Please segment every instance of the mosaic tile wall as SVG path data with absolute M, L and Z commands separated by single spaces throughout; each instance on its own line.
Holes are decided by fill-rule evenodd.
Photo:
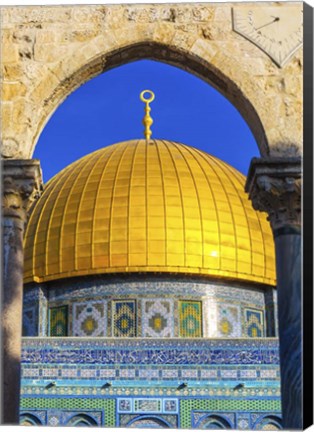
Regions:
M 166 300 L 167 299 L 154 298 L 156 299 L 148 299 L 142 300 L 142 321 L 143 337 L 166 337 L 164 338 L 174 337 L 175 330 L 174 315 L 174 301 L 170 299 Z
M 185 300 L 183 301 L 179 301 L 179 307 L 180 337 L 202 337 L 202 301 L 191 301 Z
M 66 305 L 64 306 L 60 306 L 52 308 L 49 309 L 49 334 L 52 336 L 68 336 L 68 306 Z
M 25 290 L 24 288 L 23 311 L 23 317 L 24 335 L 31 336 L 47 336 L 48 320 L 48 309 L 47 290 L 44 285 L 33 284 L 29 284 Z M 29 313 L 29 309 L 34 311 L 35 320 L 31 319 L 31 325 L 29 321 L 30 319 Z
M 261 290 L 255 287 L 227 286 L 198 279 L 174 280 L 170 278 L 145 278 L 145 281 L 129 277 L 118 279 L 111 277 L 104 280 L 93 278 L 65 281 L 58 281 L 58 289 L 52 284 L 36 287 L 30 284 L 25 288 L 24 301 L 24 334 L 28 336 L 36 336 L 35 325 L 30 323 L 30 308 L 38 302 L 38 334 L 43 336 L 48 334 L 49 328 L 48 321 L 49 313 L 48 309 L 68 306 L 68 335 L 78 336 L 151 337 L 237 337 L 257 337 L 272 336 L 276 331 L 274 295 L 272 289 Z M 190 303 L 188 316 L 183 310 L 184 301 Z M 36 289 L 41 291 L 41 300 L 38 293 Z
M 89 337 L 106 336 L 107 334 L 107 302 L 103 301 L 88 301 L 86 302 L 74 302 L 72 306 L 73 307 L 72 312 L 73 315 L 72 320 L 72 336 L 85 336 Z
M 126 339 L 61 337 L 57 338 L 23 338 L 22 351 L 22 377 L 21 410 L 24 420 L 31 415 L 36 416 L 41 423 L 53 426 L 70 425 L 131 426 L 148 426 L 165 425 L 183 428 L 205 428 L 211 420 L 203 416 L 219 415 L 233 426 L 240 429 L 250 428 L 254 423 L 267 427 L 265 416 L 276 415 L 280 420 L 280 397 L 278 340 L 270 338 L 250 339 L 196 339 L 187 341 L 183 339 Z M 240 383 L 244 385 L 238 389 L 234 388 Z

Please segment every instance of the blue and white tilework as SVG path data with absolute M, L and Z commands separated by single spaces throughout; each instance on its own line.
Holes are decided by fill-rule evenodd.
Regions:
M 107 301 L 89 301 L 87 302 L 77 302 L 73 303 L 72 330 L 73 336 L 86 336 L 90 337 L 105 336 L 107 335 Z
M 218 310 L 217 317 L 218 322 L 217 335 L 219 337 L 241 337 L 241 328 L 240 311 L 240 307 L 236 305 L 233 305 L 221 303 L 217 305 Z
M 152 298 L 142 300 L 142 337 L 174 337 L 174 311 L 173 300 L 163 299 L 156 299 Z

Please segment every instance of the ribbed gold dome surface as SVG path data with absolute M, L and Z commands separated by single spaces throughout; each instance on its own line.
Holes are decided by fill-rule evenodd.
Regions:
M 173 142 L 153 139 L 150 145 L 144 140 L 134 140 L 116 144 L 97 151 L 80 159 L 63 170 L 47 183 L 44 193 L 35 206 L 29 221 L 25 238 L 25 282 L 34 281 L 38 282 L 83 275 L 120 272 L 174 272 L 231 278 L 275 285 L 275 270 L 274 247 L 271 230 L 265 214 L 256 212 L 244 192 L 245 177 L 229 165 L 197 149 Z

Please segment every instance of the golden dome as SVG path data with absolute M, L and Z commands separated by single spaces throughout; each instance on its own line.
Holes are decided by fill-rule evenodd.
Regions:
M 63 170 L 47 183 L 45 190 L 32 212 L 25 235 L 25 282 L 39 282 L 84 275 L 108 273 L 151 272 L 184 273 L 237 279 L 275 285 L 275 264 L 273 239 L 271 230 L 265 214 L 254 210 L 244 191 L 245 177 L 228 164 L 199 150 L 185 145 L 163 140 L 151 140 L 150 145 L 144 140 L 134 140 L 116 144 L 99 150 L 80 159 Z

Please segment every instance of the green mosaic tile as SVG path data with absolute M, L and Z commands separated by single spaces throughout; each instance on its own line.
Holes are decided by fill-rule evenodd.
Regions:
M 97 409 L 104 410 L 105 414 L 105 426 L 110 427 L 114 427 L 116 424 L 115 416 L 116 406 L 116 401 L 113 399 L 100 399 L 92 398 L 94 399 L 82 398 L 63 398 L 21 398 L 20 410 L 37 409 L 61 409 L 82 410 L 86 410 Z
M 67 306 L 63 306 L 61 307 L 51 308 L 50 311 L 50 336 L 67 336 L 68 334 L 68 308 Z
M 180 337 L 202 337 L 202 303 L 198 301 L 179 301 L 180 313 Z
M 192 419 L 191 411 L 196 410 L 217 411 L 235 411 L 248 412 L 252 411 L 265 412 L 280 412 L 281 408 L 280 400 L 270 400 L 272 399 L 265 400 L 255 399 L 251 400 L 247 399 L 243 400 L 209 399 L 191 399 L 187 400 L 181 400 L 180 405 L 180 420 L 182 428 L 192 428 L 191 418 Z

